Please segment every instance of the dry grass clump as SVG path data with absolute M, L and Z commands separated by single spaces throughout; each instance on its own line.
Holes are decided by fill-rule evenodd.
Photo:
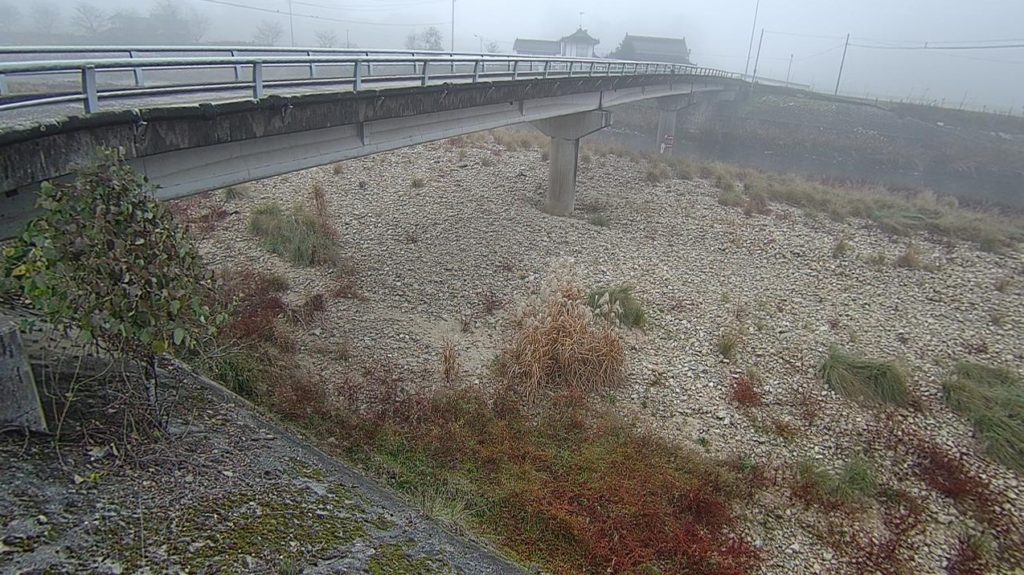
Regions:
M 1005 276 L 997 279 L 994 283 L 994 288 L 997 292 L 1002 293 L 1007 293 L 1012 286 L 1012 278 Z
M 460 364 L 458 351 L 454 343 L 451 339 L 447 339 L 442 343 L 441 354 L 441 373 L 443 381 L 449 386 L 453 385 L 456 381 L 460 372 Z
M 989 366 L 972 362 L 962 362 L 956 365 L 951 375 L 943 384 L 943 394 L 946 404 L 957 413 L 968 418 L 987 455 L 1006 466 L 1019 472 L 1024 472 L 1024 382 L 1020 376 L 1010 369 Z
M 610 227 L 610 220 L 607 215 L 601 214 L 593 214 L 588 218 L 588 222 L 592 225 L 599 227 Z
M 308 325 L 323 314 L 327 309 L 327 298 L 321 293 L 315 293 L 308 297 L 298 306 L 291 309 L 289 313 L 289 319 L 303 325 Z
M 648 183 L 659 183 L 666 180 L 671 179 L 672 175 L 668 167 L 660 163 L 650 162 L 645 171 L 645 178 Z
M 992 542 L 988 537 L 963 533 L 958 539 L 956 548 L 946 564 L 946 574 L 951 575 L 984 575 L 989 572 L 993 550 Z
M 588 305 L 585 293 L 569 278 L 556 272 L 548 281 L 541 294 L 529 303 L 521 316 L 518 329 L 498 359 L 498 371 L 512 390 L 522 397 L 535 398 L 542 392 L 571 392 L 587 394 L 613 389 L 623 385 L 625 378 L 625 351 L 621 340 L 611 324 L 597 320 Z
M 849 253 L 853 249 L 845 236 L 839 238 L 839 239 L 834 246 L 832 252 L 832 257 L 835 259 L 840 259 Z
M 903 253 L 894 260 L 894 266 L 902 268 L 927 271 L 936 271 L 935 265 L 923 260 L 919 249 L 912 243 L 907 246 Z
M 895 362 L 884 362 L 848 354 L 837 348 L 833 347 L 824 361 L 819 365 L 817 373 L 827 386 L 847 398 L 865 404 L 879 404 L 884 403 L 899 406 L 908 406 L 912 402 L 907 385 L 908 377 L 904 368 Z
M 626 327 L 633 329 L 643 329 L 647 323 L 647 315 L 641 303 L 636 299 L 630 286 L 620 285 L 612 287 L 595 289 L 587 295 L 587 303 L 595 313 L 609 320 L 613 320 Z
M 249 230 L 261 239 L 266 249 L 300 266 L 325 265 L 334 265 L 341 259 L 336 240 L 337 234 L 323 215 L 301 206 L 295 206 L 286 211 L 276 204 L 268 203 L 257 207 L 250 216 Z
M 246 198 L 252 190 L 252 187 L 248 185 L 238 185 L 225 188 L 222 192 L 222 198 L 228 202 L 240 200 Z
M 332 174 L 337 176 L 343 174 L 345 169 L 344 164 L 340 162 L 332 164 L 331 168 Z
M 423 177 L 417 176 L 412 178 L 410 182 L 410 186 L 414 189 L 418 189 L 422 188 L 426 185 L 426 181 Z

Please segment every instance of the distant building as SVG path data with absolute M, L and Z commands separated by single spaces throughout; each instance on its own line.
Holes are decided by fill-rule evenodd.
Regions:
M 686 64 L 690 64 L 690 53 L 685 38 L 675 38 L 640 36 L 631 35 L 627 34 L 617 49 L 611 53 L 609 57 L 618 59 Z
M 513 47 L 514 52 L 521 55 L 540 56 L 594 57 L 595 47 L 600 42 L 588 34 L 584 29 L 580 28 L 576 32 L 557 41 L 517 38 Z

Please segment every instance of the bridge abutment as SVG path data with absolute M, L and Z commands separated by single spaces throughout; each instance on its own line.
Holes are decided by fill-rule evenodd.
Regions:
M 597 110 L 552 118 L 533 122 L 534 126 L 551 138 L 549 161 L 549 188 L 545 209 L 547 213 L 558 216 L 565 216 L 571 214 L 574 208 L 580 138 L 611 125 L 611 113 L 603 110 Z

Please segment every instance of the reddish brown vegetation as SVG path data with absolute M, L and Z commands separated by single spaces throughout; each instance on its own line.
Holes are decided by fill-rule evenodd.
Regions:
M 739 406 L 745 408 L 750 408 L 762 406 L 763 401 L 760 393 L 757 389 L 753 380 L 744 374 L 733 378 L 732 382 L 731 397 L 732 401 Z
M 929 487 L 961 504 L 976 506 L 983 511 L 993 503 L 991 488 L 987 481 L 974 475 L 963 462 L 949 454 L 934 444 L 922 442 L 914 448 L 917 458 L 916 470 L 922 479 Z

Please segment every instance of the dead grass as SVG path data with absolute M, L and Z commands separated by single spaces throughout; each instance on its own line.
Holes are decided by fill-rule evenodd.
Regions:
M 551 286 L 549 291 L 526 310 L 520 320 L 520 326 L 498 359 L 498 373 L 514 393 L 531 401 L 546 393 L 589 393 L 614 389 L 625 382 L 625 352 L 621 340 L 611 325 L 596 321 L 580 288 L 569 283 L 559 283 Z
M 454 343 L 451 339 L 447 339 L 442 343 L 441 354 L 441 373 L 443 381 L 450 386 L 454 384 L 458 379 L 460 371 L 460 363 L 458 351 Z
M 923 259 L 919 249 L 911 242 L 902 254 L 895 259 L 894 263 L 895 267 L 925 271 L 936 271 L 936 267 Z
M 1007 293 L 1012 286 L 1013 282 L 1012 277 L 1004 276 L 997 279 L 994 283 L 994 288 L 997 292 L 1002 293 Z
M 333 175 L 337 176 L 343 174 L 345 170 L 344 163 L 339 162 L 332 164 L 331 169 Z
M 826 358 L 819 366 L 817 372 L 819 378 L 829 387 L 844 397 L 863 404 L 889 404 L 904 407 L 911 405 L 911 398 L 907 385 L 908 377 L 905 368 L 894 362 L 879 361 L 848 354 L 837 348 L 832 348 Z
M 943 395 L 946 403 L 953 411 L 968 418 L 986 454 L 993 459 L 1018 472 L 1024 472 L 1024 382 L 1019 375 L 1010 369 L 990 366 L 972 362 L 958 363 L 943 384 Z
M 323 294 L 318 292 L 313 294 L 308 297 L 298 306 L 291 309 L 288 315 L 290 320 L 305 326 L 310 324 L 327 311 L 327 299 Z
M 414 189 L 420 189 L 426 186 L 426 182 L 425 178 L 418 176 L 412 178 L 410 182 L 410 186 Z
M 946 574 L 951 575 L 986 575 L 991 567 L 990 559 L 993 553 L 992 543 L 989 537 L 964 533 L 959 537 L 953 553 L 946 565 Z
M 834 246 L 832 252 L 832 257 L 835 259 L 841 259 L 851 251 L 852 247 L 846 237 L 840 237 Z

